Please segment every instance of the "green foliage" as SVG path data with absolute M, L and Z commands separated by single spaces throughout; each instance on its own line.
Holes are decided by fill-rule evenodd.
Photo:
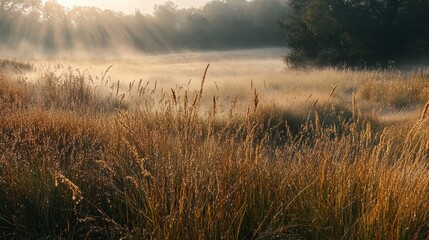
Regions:
M 429 52 L 429 20 L 427 12 L 429 11 L 429 2 L 424 0 L 353 0 L 349 1 L 343 0 L 291 0 L 291 6 L 294 10 L 293 17 L 287 22 L 283 22 L 282 27 L 288 30 L 288 36 L 287 43 L 291 49 L 291 53 L 286 57 L 286 61 L 295 67 L 312 66 L 336 66 L 341 65 L 362 67 L 379 65 L 386 66 L 392 63 L 411 59 L 416 60 L 427 56 Z

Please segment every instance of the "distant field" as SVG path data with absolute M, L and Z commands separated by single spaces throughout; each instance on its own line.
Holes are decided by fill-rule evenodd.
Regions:
M 333 69 L 297 71 L 286 68 L 281 59 L 282 49 L 268 49 L 252 51 L 174 54 L 116 59 L 48 60 L 0 60 L 0 239 L 298 239 L 429 239 L 429 68 L 405 72 L 390 70 L 353 71 Z
M 41 73 L 49 71 L 58 75 L 78 71 L 92 77 L 92 85 L 107 89 L 119 81 L 120 92 L 124 93 L 128 91 L 131 82 L 137 83 L 141 80 L 142 84 L 164 90 L 188 88 L 194 90 L 199 88 L 202 75 L 207 64 L 211 64 L 208 73 L 204 91 L 210 95 L 217 94 L 222 104 L 227 105 L 237 97 L 241 105 L 247 102 L 253 97 L 255 88 L 265 104 L 272 104 L 293 110 L 311 105 L 316 101 L 322 103 L 333 100 L 337 103 L 350 105 L 354 96 L 361 109 L 375 115 L 384 121 L 398 121 L 417 117 L 422 106 L 429 95 L 428 76 L 429 70 L 423 67 L 417 68 L 410 72 L 370 70 L 366 71 L 352 71 L 331 69 L 304 71 L 294 71 L 287 68 L 281 57 L 288 51 L 283 48 L 268 48 L 268 49 L 216 52 L 195 52 L 160 55 L 134 56 L 103 58 L 99 59 L 86 57 L 79 59 L 66 59 L 36 60 L 32 62 L 35 68 L 32 74 L 26 73 L 29 78 L 37 79 Z M 97 82 L 105 74 L 104 83 Z M 330 97 L 331 91 L 335 87 L 335 93 Z

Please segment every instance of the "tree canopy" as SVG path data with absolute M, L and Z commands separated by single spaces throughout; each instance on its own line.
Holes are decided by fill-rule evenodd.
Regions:
M 289 14 L 289 7 L 284 0 L 213 0 L 201 8 L 180 9 L 171 0 L 155 7 L 153 14 L 143 14 L 137 10 L 134 14 L 129 15 L 108 10 L 102 10 L 92 7 L 76 7 L 69 10 L 53 0 L 44 1 L 38 0 L 0 0 L 0 54 L 7 52 L 31 52 L 56 53 L 61 51 L 78 49 L 87 51 L 103 52 L 107 49 L 120 52 L 125 47 L 144 52 L 161 52 L 187 50 L 215 50 L 260 47 L 284 46 L 284 31 L 277 26 L 277 20 Z
M 293 9 L 292 17 L 281 24 L 288 32 L 287 44 L 291 51 L 286 57 L 286 61 L 294 67 L 315 66 L 336 66 L 340 65 L 364 67 L 378 65 L 382 66 L 394 62 L 402 62 L 421 59 L 429 55 L 429 1 L 425 0 L 291 0 L 290 4 Z

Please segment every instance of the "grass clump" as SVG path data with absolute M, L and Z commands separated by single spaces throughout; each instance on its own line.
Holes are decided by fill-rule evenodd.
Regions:
M 24 83 L 20 82 L 11 81 L 10 79 L 5 76 L 0 74 L 0 110 L 8 109 L 12 109 L 23 108 L 27 105 L 30 97 L 29 90 Z
M 102 90 L 98 90 L 94 85 L 94 81 L 91 75 L 85 72 L 81 72 L 79 69 L 75 70 L 68 68 L 67 71 L 60 73 L 50 70 L 46 70 L 38 80 L 37 84 L 34 87 L 34 95 L 38 97 L 34 100 L 36 104 L 42 106 L 46 109 L 54 109 L 70 111 L 77 111 L 88 114 L 95 113 L 102 113 L 111 112 L 117 109 L 126 109 L 126 105 L 123 101 L 123 96 L 118 95 L 119 85 L 117 86 L 116 95 L 112 95 L 112 92 L 108 97 Z
M 242 112 L 229 109 L 228 114 L 222 114 L 215 96 L 210 107 L 205 108 L 207 100 L 203 91 L 204 83 L 196 91 L 171 89 L 171 98 L 139 84 L 135 94 L 130 89 L 128 98 L 121 97 L 118 88 L 111 94 L 99 94 L 96 88 L 87 85 L 88 76 L 72 73 L 68 75 L 45 74 L 31 87 L 41 94 L 35 97 L 13 93 L 12 86 L 0 88 L 7 94 L 20 96 L 27 101 L 24 107 L 4 107 L 0 122 L 0 230 L 4 239 L 45 238 L 134 239 L 426 239 L 429 235 L 429 183 L 428 174 L 429 146 L 428 117 L 426 107 L 419 119 L 402 125 L 382 126 L 376 118 L 358 110 L 354 103 L 343 104 L 333 101 L 323 104 L 313 103 L 301 112 L 289 111 L 275 106 L 267 107 L 262 105 L 256 92 L 248 110 Z M 0 98 L 5 106 L 15 105 L 13 98 Z M 117 108 L 118 98 L 127 108 Z M 29 85 L 22 85 L 23 92 L 30 91 Z
M 7 59 L 0 59 L 0 70 L 5 71 L 11 71 L 16 72 L 25 71 L 29 71 L 33 69 L 33 65 L 27 62 L 27 63 L 22 61 L 18 61 Z
M 365 100 L 376 103 L 380 103 L 394 109 L 408 109 L 417 106 L 423 106 L 429 98 L 429 77 L 428 70 L 420 70 L 406 74 L 398 72 L 394 75 L 390 74 L 380 75 L 376 78 L 372 78 L 362 81 L 360 91 L 359 89 L 358 95 Z

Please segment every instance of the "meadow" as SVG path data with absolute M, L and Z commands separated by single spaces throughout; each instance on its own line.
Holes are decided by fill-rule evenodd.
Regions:
M 11 239 L 428 239 L 429 231 L 429 69 L 395 70 L 310 69 L 306 70 L 291 70 L 284 65 L 277 51 L 268 49 L 263 51 L 193 53 L 109 59 L 0 60 L 0 238 Z

